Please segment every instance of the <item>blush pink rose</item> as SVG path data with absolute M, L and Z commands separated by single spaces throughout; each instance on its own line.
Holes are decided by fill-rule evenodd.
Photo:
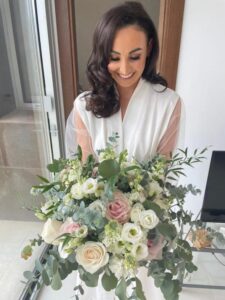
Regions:
M 74 232 L 78 229 L 80 228 L 80 224 L 72 222 L 66 222 L 61 226 L 60 230 L 62 234 L 69 233 L 70 233 L 70 234 Z
M 165 244 L 165 240 L 163 236 L 160 236 L 157 242 L 156 242 L 153 240 L 148 240 L 147 244 L 148 248 L 149 256 L 147 257 L 151 260 L 155 259 L 158 260 L 162 259 L 162 250 Z
M 126 223 L 129 219 L 130 218 L 130 214 L 131 208 L 128 200 L 122 192 L 118 191 L 117 190 L 114 194 L 114 200 L 107 205 L 106 216 L 108 219 L 112 219 L 117 221 L 121 224 L 122 224 Z

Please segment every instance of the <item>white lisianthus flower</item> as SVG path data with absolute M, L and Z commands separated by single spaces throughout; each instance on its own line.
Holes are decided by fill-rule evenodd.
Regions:
M 112 256 L 109 261 L 109 268 L 114 275 L 115 275 L 117 279 L 120 279 L 121 277 L 127 275 L 123 272 L 125 271 L 123 265 L 123 259 L 121 259 L 115 256 Z
M 106 208 L 101 200 L 96 200 L 89 205 L 89 209 L 97 211 L 104 217 L 105 217 L 106 209 Z
M 84 196 L 84 194 L 82 189 L 82 185 L 79 183 L 75 183 L 77 184 L 74 184 L 71 188 L 70 192 L 73 198 L 77 199 L 78 200 L 82 199 Z
M 56 239 L 61 235 L 60 228 L 63 223 L 56 220 L 53 220 L 49 219 L 45 222 L 41 236 L 44 241 L 49 244 L 58 245 L 59 243 L 60 242 Z
M 130 214 L 131 221 L 138 224 L 140 221 L 140 214 L 142 210 L 143 212 L 144 206 L 143 208 L 142 204 L 138 203 L 136 203 L 133 207 Z
M 123 226 L 121 236 L 123 240 L 131 243 L 134 244 L 140 241 L 143 236 L 143 233 L 140 226 L 137 225 L 132 223 L 125 223 Z
M 82 190 L 84 194 L 94 194 L 98 187 L 97 179 L 89 178 L 83 183 L 82 188 Z
M 146 258 L 147 258 L 148 254 L 148 248 L 146 244 L 142 243 L 136 243 L 138 244 L 134 244 L 132 248 L 131 253 L 136 259 L 138 261 L 142 260 Z
M 152 196 L 161 194 L 163 191 L 163 189 L 162 189 L 157 181 L 152 181 L 149 186 L 149 196 Z
M 140 224 L 143 228 L 148 229 L 153 229 L 158 224 L 159 220 L 156 214 L 153 210 L 144 210 L 146 211 L 142 211 L 140 215 Z
M 109 260 L 109 255 L 106 250 L 105 246 L 102 243 L 98 242 L 90 242 L 90 241 L 85 243 L 85 244 L 78 247 L 76 253 L 76 259 L 79 265 L 80 265 L 88 272 L 92 274 L 93 274 L 99 270 L 99 269 L 107 264 Z
M 81 239 L 86 237 L 88 234 L 88 227 L 86 225 L 82 225 L 82 226 L 79 227 L 81 228 L 78 228 L 75 234 L 76 234 L 76 237 Z

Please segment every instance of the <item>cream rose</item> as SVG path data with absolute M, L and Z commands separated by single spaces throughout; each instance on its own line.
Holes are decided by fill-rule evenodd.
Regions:
M 98 242 L 87 242 L 83 245 L 78 247 L 76 253 L 76 259 L 78 263 L 79 264 L 88 272 L 92 274 L 93 274 L 99 270 L 99 269 L 107 264 L 109 260 L 109 255 L 106 251 L 105 247 L 102 243 Z
M 58 245 L 59 243 L 59 241 L 57 239 L 61 234 L 60 230 L 61 226 L 63 223 L 56 220 L 53 220 L 49 219 L 45 222 L 41 236 L 44 241 L 49 244 Z
M 131 243 L 134 244 L 140 241 L 143 236 L 143 233 L 140 227 L 140 226 L 137 225 L 132 223 L 127 223 L 123 225 L 122 231 L 121 235 L 122 239 L 123 240 Z
M 158 224 L 159 220 L 156 214 L 153 210 L 145 210 L 140 213 L 140 225 L 144 228 L 149 229 L 153 229 Z

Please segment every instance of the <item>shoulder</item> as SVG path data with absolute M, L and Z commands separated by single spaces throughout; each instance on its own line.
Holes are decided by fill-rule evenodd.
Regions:
M 80 112 L 86 111 L 86 101 L 88 97 L 90 94 L 90 92 L 89 91 L 85 91 L 78 95 L 74 101 L 74 105 L 76 109 Z
M 144 79 L 143 86 L 143 87 L 146 92 L 151 98 L 153 102 L 155 102 L 154 101 L 160 105 L 171 106 L 171 105 L 174 106 L 178 103 L 176 102 L 180 102 L 180 97 L 178 93 L 177 93 L 173 90 L 160 84 L 153 84 L 145 80 Z

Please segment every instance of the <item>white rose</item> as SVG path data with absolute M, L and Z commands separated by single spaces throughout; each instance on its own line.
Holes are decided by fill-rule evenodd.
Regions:
M 106 208 L 101 200 L 97 200 L 93 202 L 89 205 L 89 208 L 92 210 L 98 211 L 103 217 L 105 217 L 106 209 Z
M 149 229 L 153 229 L 158 224 L 159 220 L 156 214 L 153 210 L 144 210 L 146 211 L 142 211 L 140 215 L 140 225 L 144 228 Z
M 139 223 L 140 219 L 140 214 L 143 209 L 144 209 L 142 205 L 138 203 L 136 203 L 133 207 L 130 214 L 131 221 L 135 223 Z
M 57 241 L 57 238 L 61 235 L 60 230 L 60 228 L 63 223 L 56 220 L 53 220 L 49 219 L 45 222 L 41 236 L 44 241 L 49 244 L 58 245 L 59 243 L 59 241 Z
M 84 194 L 91 194 L 95 193 L 96 189 L 97 191 L 98 186 L 97 179 L 89 178 L 83 183 L 82 188 L 82 190 Z
M 134 244 L 140 241 L 140 240 L 143 236 L 143 233 L 140 227 L 140 226 L 137 225 L 132 223 L 125 223 L 123 226 L 121 236 L 123 240 L 131 243 Z
M 73 198 L 80 200 L 81 199 L 84 197 L 84 194 L 82 190 L 82 185 L 79 183 L 75 183 L 77 184 L 74 184 L 71 188 L 70 192 Z
M 105 247 L 102 243 L 98 242 L 87 242 L 83 245 L 78 247 L 76 253 L 76 259 L 79 265 L 80 265 L 88 272 L 92 274 L 93 274 L 99 270 L 99 269 L 107 264 L 109 260 L 109 255 L 106 251 Z
M 162 189 L 157 181 L 153 181 L 150 183 L 149 190 L 149 196 L 158 195 L 162 193 L 163 191 L 163 189 Z
M 148 254 L 148 248 L 146 244 L 140 243 L 136 243 L 138 244 L 134 244 L 131 251 L 132 255 L 136 258 L 137 261 L 143 260 L 143 259 L 147 258 Z

